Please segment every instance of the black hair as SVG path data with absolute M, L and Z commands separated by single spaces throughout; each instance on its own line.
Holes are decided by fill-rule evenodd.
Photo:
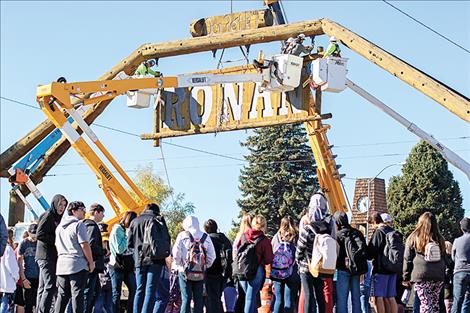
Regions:
M 160 214 L 160 209 L 158 205 L 154 203 L 150 203 L 145 206 L 145 210 L 150 210 L 154 212 L 156 214 Z
M 105 210 L 105 209 L 102 205 L 97 203 L 93 203 L 90 207 L 90 212 L 104 212 Z
M 383 220 L 379 212 L 373 212 L 369 217 L 368 223 L 370 224 L 375 223 L 373 224 L 378 224 L 383 223 Z
M 218 229 L 218 226 L 215 220 L 211 219 L 208 219 L 204 224 L 204 229 L 208 234 L 212 233 L 216 233 Z
M 67 209 L 68 215 L 71 216 L 73 215 L 73 211 L 75 211 L 81 208 L 85 209 L 86 208 L 83 202 L 79 201 L 73 201 L 69 203 Z

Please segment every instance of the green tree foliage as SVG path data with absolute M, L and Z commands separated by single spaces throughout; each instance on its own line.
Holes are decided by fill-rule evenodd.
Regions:
M 308 205 L 309 197 L 317 187 L 315 160 L 307 139 L 306 132 L 301 124 L 261 128 L 256 129 L 253 135 L 249 136 L 241 145 L 249 150 L 249 154 L 244 157 L 249 162 L 242 170 L 239 178 L 242 197 L 237 202 L 241 209 L 240 216 L 246 213 L 254 214 L 261 214 L 266 217 L 268 223 L 267 228 L 267 233 L 272 236 L 278 229 L 282 217 L 289 215 L 298 221 L 301 213 Z
M 395 222 L 396 227 L 407 237 L 414 229 L 420 215 L 427 211 L 433 212 L 437 218 L 441 233 L 448 240 L 452 241 L 455 237 L 459 236 L 459 221 L 463 218 L 464 212 L 462 205 L 462 198 L 458 182 L 453 179 L 453 174 L 449 171 L 447 162 L 432 146 L 422 141 L 412 149 L 402 170 L 402 175 L 395 176 L 390 179 L 387 195 L 388 208 Z
M 163 216 L 164 216 L 173 242 L 176 238 L 177 234 L 182 230 L 182 222 L 186 216 L 194 213 L 194 207 L 193 203 L 184 201 L 185 194 L 181 193 L 175 194 L 174 190 L 168 187 L 161 178 L 154 173 L 152 164 L 149 164 L 138 168 L 134 182 L 146 197 L 146 198 L 160 206 Z M 139 200 L 137 196 L 130 188 L 129 191 L 133 198 L 137 201 Z

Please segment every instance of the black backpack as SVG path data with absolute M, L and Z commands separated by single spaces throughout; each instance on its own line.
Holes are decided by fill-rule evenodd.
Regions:
M 165 222 L 162 217 L 158 217 L 152 219 L 147 222 L 145 229 L 141 253 L 142 253 L 145 259 L 156 260 L 163 260 L 170 255 L 171 248 L 170 245 L 170 238 L 168 230 Z
M 361 275 L 367 273 L 368 269 L 367 260 L 368 255 L 367 252 L 367 245 L 364 237 L 360 231 L 356 229 L 352 228 L 344 232 L 343 238 L 346 255 L 349 261 L 350 262 L 346 262 L 346 266 L 352 275 Z
M 241 281 L 248 281 L 253 279 L 256 275 L 259 266 L 258 262 L 258 258 L 255 251 L 256 245 L 264 239 L 264 235 L 259 236 L 255 241 L 249 241 L 244 234 L 241 238 L 241 243 L 233 262 L 233 276 Z
M 404 251 L 405 249 L 403 241 L 403 236 L 397 231 L 393 230 L 388 232 L 383 231 L 385 234 L 386 243 L 385 244 L 384 250 L 380 257 L 381 261 L 380 263 L 383 269 L 389 272 L 394 273 L 401 273 L 403 268 Z

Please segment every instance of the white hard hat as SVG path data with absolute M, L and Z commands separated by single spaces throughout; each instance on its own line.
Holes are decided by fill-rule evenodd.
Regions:
M 337 40 L 335 36 L 331 36 L 329 40 L 331 42 L 336 42 Z
M 294 38 L 290 37 L 289 37 L 286 42 L 289 43 L 293 42 L 294 40 Z
M 306 35 L 305 37 L 305 34 L 302 33 L 298 35 L 298 38 L 303 39 L 305 39 Z
M 149 61 L 148 59 L 145 63 L 149 66 L 152 67 L 156 64 L 155 60 L 151 59 Z

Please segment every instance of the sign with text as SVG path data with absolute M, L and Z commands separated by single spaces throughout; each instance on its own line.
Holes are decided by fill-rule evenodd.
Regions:
M 226 131 L 301 122 L 318 118 L 319 116 L 309 115 L 309 106 L 314 103 L 310 90 L 301 86 L 295 90 L 285 93 L 265 91 L 260 92 L 259 83 L 244 82 L 242 83 L 228 83 L 211 86 L 200 86 L 188 88 L 165 89 L 161 95 L 161 118 L 159 130 L 155 137 L 160 138 Z M 256 73 L 255 69 L 240 67 L 209 72 L 217 74 L 225 73 L 236 74 L 243 74 Z
M 240 12 L 218 16 L 214 16 L 193 21 L 190 25 L 190 32 L 193 37 L 198 37 L 202 36 L 232 32 L 236 32 L 244 30 L 255 29 L 273 25 L 273 16 L 271 10 L 265 9 L 267 10 L 260 10 Z

